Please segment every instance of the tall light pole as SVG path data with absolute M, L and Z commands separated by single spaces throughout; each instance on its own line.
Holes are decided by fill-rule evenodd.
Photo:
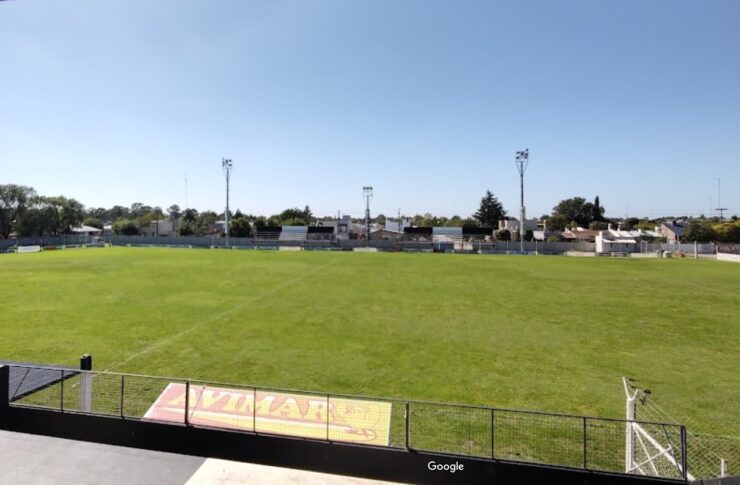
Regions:
M 525 229 L 525 220 L 526 214 L 524 202 L 524 177 L 528 164 L 528 148 L 523 151 L 517 151 L 516 153 L 515 162 L 520 175 L 520 250 L 524 252 L 524 242 L 526 230 Z
M 232 160 L 228 159 L 222 158 L 222 166 L 224 173 L 226 181 L 226 200 L 225 223 L 225 230 L 226 246 L 230 245 L 229 244 L 229 199 L 230 177 L 233 166 Z
M 363 186 L 363 195 L 366 200 L 366 210 L 365 214 L 366 228 L 366 247 L 369 247 L 370 233 L 370 201 L 373 195 L 373 186 Z
M 718 189 L 718 205 L 719 207 L 715 210 L 719 212 L 720 223 L 721 222 L 723 221 L 723 217 L 724 211 L 729 210 L 726 208 L 722 208 L 721 205 L 721 179 L 719 178 L 717 179 Z

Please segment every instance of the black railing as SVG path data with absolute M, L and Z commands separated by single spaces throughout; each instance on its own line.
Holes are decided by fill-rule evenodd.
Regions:
M 309 392 L 290 389 L 269 388 L 129 374 L 11 365 L 11 371 L 33 370 L 34 374 L 45 373 L 47 385 L 34 392 L 21 394 L 11 386 L 7 391 L 10 405 L 113 417 L 130 420 L 148 420 L 188 426 L 213 428 L 269 435 L 278 435 L 331 442 L 342 442 L 436 453 L 445 455 L 537 464 L 625 474 L 625 452 L 630 426 L 638 425 L 665 444 L 665 448 L 656 448 L 651 457 L 659 465 L 640 469 L 640 473 L 673 479 L 686 480 L 686 434 L 684 426 L 664 423 L 635 422 L 618 419 L 495 408 L 468 405 Z

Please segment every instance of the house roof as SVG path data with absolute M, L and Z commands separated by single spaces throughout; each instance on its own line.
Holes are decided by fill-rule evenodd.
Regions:
M 664 222 L 663 224 L 662 222 L 662 227 L 667 228 L 665 229 L 669 230 L 678 236 L 682 236 L 685 230 L 684 226 L 677 224 L 670 223 Z
M 599 230 L 595 230 L 579 228 L 574 230 L 567 229 L 561 233 L 562 237 L 566 239 L 570 239 L 585 240 L 593 239 L 599 234 Z
M 97 232 L 101 232 L 101 229 L 95 227 L 84 225 L 82 225 L 78 227 L 71 228 L 71 231 L 76 233 Z
M 619 239 L 604 239 L 605 244 L 606 243 L 615 244 L 636 244 L 637 241 L 634 239 L 621 238 Z

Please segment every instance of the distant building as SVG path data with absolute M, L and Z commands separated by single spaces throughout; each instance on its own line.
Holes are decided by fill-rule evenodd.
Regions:
M 403 218 L 399 220 L 397 218 L 396 220 L 386 219 L 385 228 L 387 230 L 399 233 L 403 233 L 404 228 L 408 227 L 412 227 L 412 223 L 411 219 L 407 218 Z
M 71 228 L 71 232 L 77 235 L 93 236 L 97 236 L 101 235 L 102 231 L 101 229 L 95 227 L 84 225 L 79 226 Z
M 671 222 L 665 222 L 661 224 L 660 228 L 660 232 L 666 239 L 668 243 L 679 243 L 684 234 L 685 228 L 685 224 L 675 221 Z
M 152 236 L 156 237 L 163 236 L 175 236 L 175 230 L 173 221 L 169 219 L 164 219 L 153 221 L 140 229 L 140 234 L 143 236 Z
M 629 253 L 638 251 L 638 245 L 636 241 L 629 231 L 624 231 L 610 229 L 599 231 L 595 239 L 596 245 L 596 252 L 600 254 L 609 253 Z
M 595 242 L 596 238 L 600 231 L 588 229 L 579 227 L 571 229 L 567 229 L 561 232 L 560 237 L 566 241 L 575 242 Z
M 507 220 L 500 220 L 498 230 L 508 230 L 512 236 L 512 240 L 518 240 L 519 236 L 520 227 L 520 223 L 518 219 L 512 218 Z M 525 231 L 537 231 L 539 222 L 538 219 L 525 219 Z
M 403 233 L 387 229 L 388 228 L 380 228 L 382 229 L 375 230 L 370 233 L 370 240 L 396 240 L 402 237 Z

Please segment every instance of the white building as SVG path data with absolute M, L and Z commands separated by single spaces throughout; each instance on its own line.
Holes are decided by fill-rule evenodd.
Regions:
M 599 231 L 595 239 L 596 245 L 596 252 L 600 254 L 609 253 L 624 253 L 637 252 L 638 248 L 637 242 L 634 238 L 630 231 L 625 231 L 610 229 Z

